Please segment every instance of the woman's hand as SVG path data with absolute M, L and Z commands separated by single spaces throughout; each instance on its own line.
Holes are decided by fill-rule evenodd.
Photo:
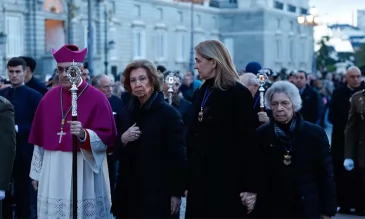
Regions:
M 248 212 L 246 213 L 250 214 L 253 210 L 255 206 L 256 200 L 256 194 L 247 192 L 244 192 L 240 194 L 242 204 L 247 207 Z
M 140 137 L 141 133 L 142 132 L 138 129 L 140 128 L 136 126 L 136 123 L 130 127 L 127 131 L 122 134 L 121 139 L 122 143 L 125 145 L 129 142 L 135 141 L 136 140 Z
M 171 215 L 174 215 L 180 212 L 181 200 L 181 198 L 173 196 L 172 198 L 171 196 Z

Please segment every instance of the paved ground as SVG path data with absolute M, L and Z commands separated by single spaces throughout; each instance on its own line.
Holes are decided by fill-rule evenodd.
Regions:
M 365 216 L 360 216 L 346 215 L 337 215 L 333 218 L 336 219 L 360 219 L 360 218 L 364 219 L 365 217 Z

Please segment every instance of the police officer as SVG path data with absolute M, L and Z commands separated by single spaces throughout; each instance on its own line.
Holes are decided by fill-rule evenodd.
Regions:
M 16 144 L 16 134 L 14 118 L 14 109 L 11 103 L 6 99 L 0 96 L 0 143 L 1 141 L 0 148 L 0 218 L 2 218 L 2 201 L 5 197 L 5 191 L 9 189 L 10 185 L 10 180 L 12 172 L 13 164 L 15 156 Z
M 352 171 L 355 167 L 355 171 L 359 173 L 359 182 L 362 184 L 358 187 L 363 190 L 358 192 L 359 197 L 357 197 L 360 206 L 356 209 L 359 216 L 365 216 L 365 156 L 365 96 L 365 90 L 356 92 L 351 98 L 350 101 L 351 105 L 345 133 L 345 154 L 344 166 L 347 171 Z

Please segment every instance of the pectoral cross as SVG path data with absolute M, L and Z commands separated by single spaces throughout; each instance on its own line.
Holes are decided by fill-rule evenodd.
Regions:
M 63 136 L 67 134 L 64 132 L 63 133 L 63 129 L 65 121 L 66 120 L 62 119 L 61 124 L 61 131 L 56 134 L 60 136 L 59 141 L 59 145 L 61 143 L 62 139 Z
M 60 144 L 62 140 L 62 136 L 67 134 L 64 132 L 63 131 L 63 130 L 62 128 L 61 131 L 56 134 L 60 136 L 59 140 L 59 144 Z

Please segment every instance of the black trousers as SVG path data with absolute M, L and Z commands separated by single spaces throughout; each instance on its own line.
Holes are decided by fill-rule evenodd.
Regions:
M 116 164 L 114 156 L 112 152 L 111 154 L 107 154 L 107 159 L 109 174 L 110 186 L 112 199 L 114 196 L 115 180 L 115 174 L 116 176 L 115 169 L 115 164 Z
M 17 205 L 16 206 L 15 213 L 15 218 L 31 218 L 30 208 L 31 204 L 30 196 L 31 198 L 31 193 L 36 191 L 32 191 L 31 180 L 29 176 L 30 168 L 30 163 L 20 159 L 16 158 L 14 164 L 12 177 L 11 182 L 12 182 L 11 186 L 11 190 L 6 192 L 6 196 L 2 203 L 3 210 L 2 213 L 4 219 L 9 219 L 13 218 L 13 204 Z

